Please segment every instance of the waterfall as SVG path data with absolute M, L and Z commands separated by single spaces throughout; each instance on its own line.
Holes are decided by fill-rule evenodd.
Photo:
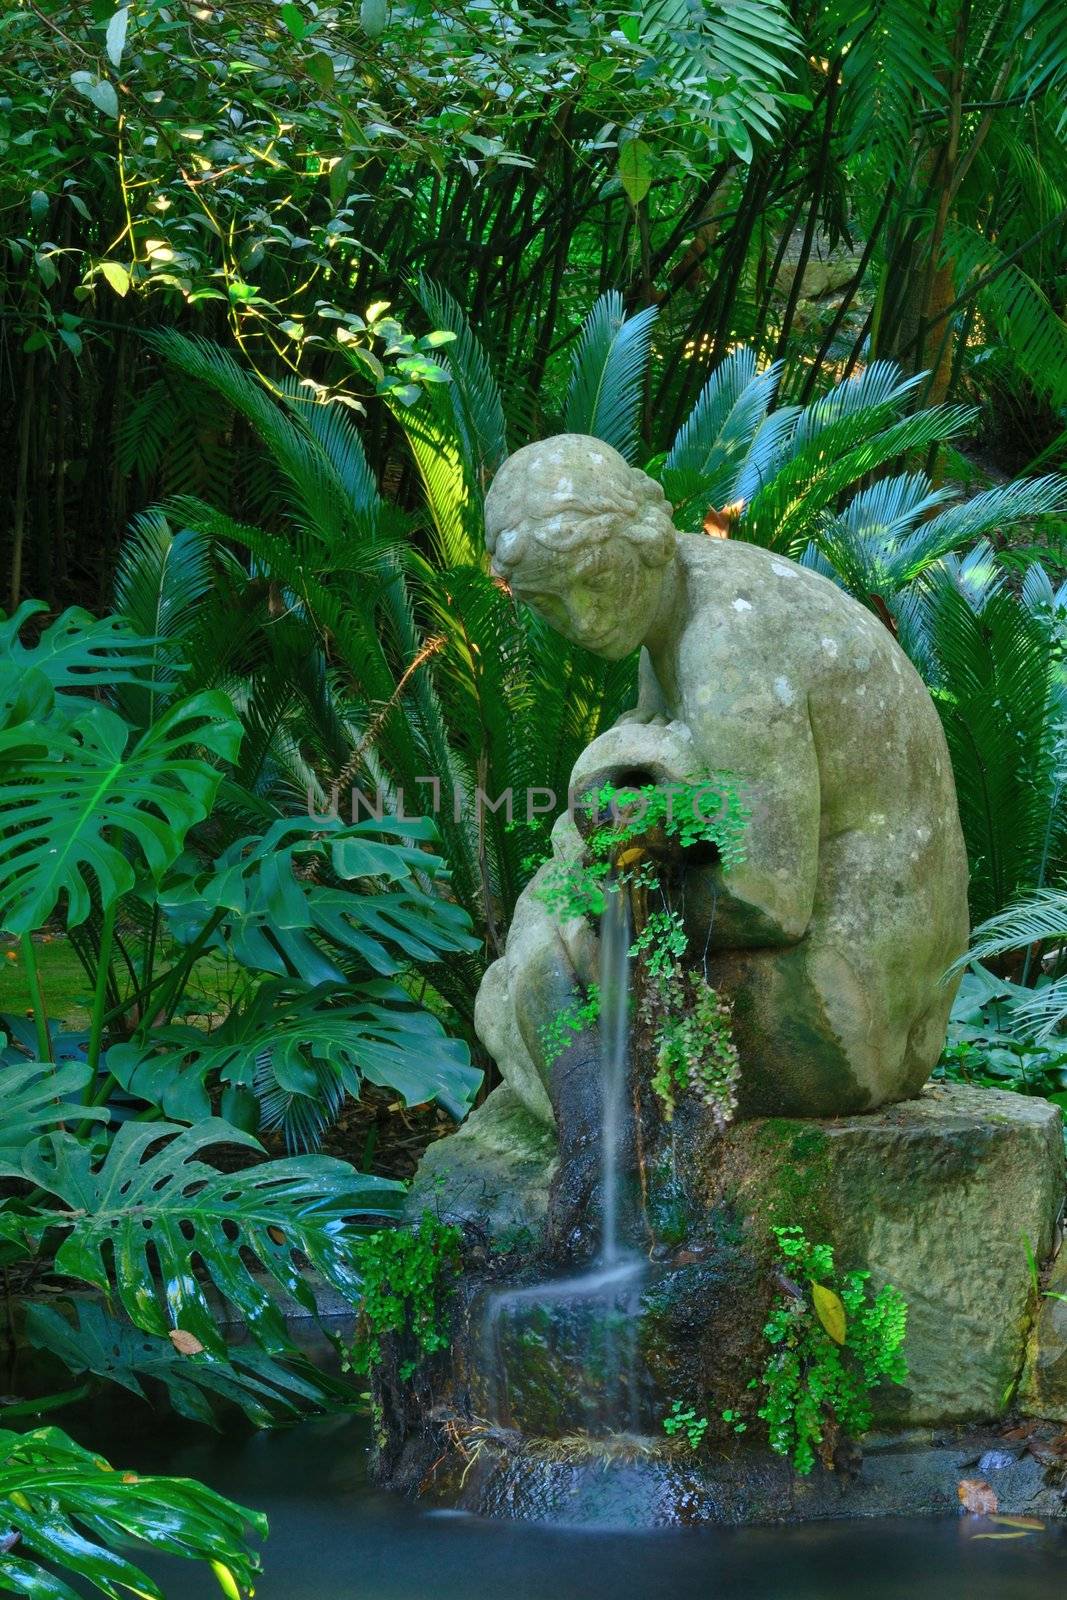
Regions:
M 540 1419 L 537 1431 L 548 1431 L 540 1361 L 548 1362 L 544 1370 L 567 1374 L 566 1393 L 553 1396 L 558 1408 L 557 1432 L 579 1428 L 599 1436 L 638 1429 L 637 1334 L 646 1261 L 626 1244 L 629 1111 L 629 995 L 631 924 L 629 896 L 617 887 L 608 892 L 600 929 L 599 1182 L 599 1248 L 590 1270 L 516 1289 L 492 1292 L 486 1301 L 482 1326 L 483 1375 L 489 1412 L 503 1425 L 521 1427 L 534 1410 Z
M 600 1262 L 605 1268 L 617 1264 L 622 1253 L 619 1232 L 619 1207 L 621 1155 L 620 1145 L 626 1125 L 629 1028 L 629 954 L 631 939 L 630 897 L 616 884 L 608 894 L 601 922 L 600 953 L 600 1057 L 601 1225 Z

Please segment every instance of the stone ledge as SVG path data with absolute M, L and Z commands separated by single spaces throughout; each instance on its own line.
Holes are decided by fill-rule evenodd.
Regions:
M 413 1180 L 406 1207 L 407 1214 L 415 1220 L 427 1209 L 445 1221 L 474 1224 L 502 1244 L 532 1243 L 543 1227 L 547 1211 L 548 1190 L 556 1160 L 556 1132 L 534 1118 L 509 1087 L 498 1086 L 456 1132 L 428 1146 Z
M 1048 1519 L 1064 1517 L 1063 1489 L 1025 1447 L 1009 1446 L 992 1430 L 960 1430 L 925 1439 L 886 1439 L 864 1450 L 861 1469 L 855 1477 L 841 1476 L 816 1468 L 808 1478 L 797 1477 L 785 1459 L 748 1446 L 706 1455 L 660 1442 L 627 1450 L 625 1443 L 520 1439 L 518 1435 L 481 1434 L 474 1454 L 441 1454 L 423 1483 L 430 1497 L 474 1514 L 574 1528 L 628 1529 L 785 1524 L 853 1518 L 941 1516 L 959 1514 L 958 1484 L 962 1478 L 981 1477 L 995 1489 L 1000 1513 Z
M 911 1376 L 907 1388 L 885 1392 L 884 1420 L 899 1424 L 945 1423 L 1002 1416 L 1013 1399 L 1036 1306 L 1023 1236 L 1040 1262 L 1050 1253 L 1064 1192 L 1064 1157 L 1059 1108 L 1041 1099 L 956 1084 L 930 1084 L 919 1097 L 868 1114 L 833 1120 L 768 1119 L 737 1124 L 729 1130 L 718 1159 L 710 1151 L 706 1182 L 744 1215 L 752 1244 L 766 1239 L 773 1224 L 799 1224 L 814 1238 L 833 1244 L 839 1269 L 869 1269 L 873 1288 L 892 1282 L 910 1303 L 907 1354 Z

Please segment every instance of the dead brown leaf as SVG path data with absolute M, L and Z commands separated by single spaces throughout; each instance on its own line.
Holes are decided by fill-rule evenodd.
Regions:
M 995 1490 L 983 1479 L 963 1479 L 958 1482 L 958 1497 L 964 1510 L 974 1515 L 991 1516 L 998 1512 L 998 1502 Z
M 201 1353 L 204 1348 L 203 1344 L 190 1332 L 180 1329 L 171 1329 L 169 1333 L 169 1339 L 177 1353 L 184 1356 L 191 1356 Z

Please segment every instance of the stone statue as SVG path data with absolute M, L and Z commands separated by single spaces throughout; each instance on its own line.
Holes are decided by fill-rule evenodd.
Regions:
M 614 783 L 697 783 L 711 773 L 729 772 L 751 812 L 744 861 L 725 875 L 715 861 L 694 864 L 686 879 L 686 919 L 692 943 L 710 941 L 709 979 L 730 1002 L 741 1065 L 740 1115 L 836 1116 L 915 1096 L 939 1056 L 954 989 L 942 976 L 967 943 L 967 868 L 948 753 L 936 710 L 920 678 L 882 621 L 824 577 L 768 550 L 736 540 L 677 534 L 661 487 L 596 438 L 565 434 L 521 449 L 501 467 L 486 499 L 487 541 L 495 572 L 564 636 L 613 661 L 641 647 L 639 705 L 584 751 L 572 776 L 574 790 Z M 477 1006 L 477 1028 L 514 1094 L 540 1121 L 551 1123 L 555 1098 L 538 1031 L 596 974 L 596 930 L 582 920 L 560 925 L 538 898 L 540 874 L 521 897 L 504 956 L 485 975 Z M 583 841 L 566 815 L 552 832 L 557 857 L 580 853 Z

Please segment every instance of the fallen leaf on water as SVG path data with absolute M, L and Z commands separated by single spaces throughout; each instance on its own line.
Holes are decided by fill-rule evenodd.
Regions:
M 204 1347 L 200 1340 L 188 1331 L 180 1329 L 172 1329 L 169 1333 L 169 1338 L 174 1348 L 180 1355 L 191 1356 L 201 1353 Z
M 834 1291 L 821 1284 L 812 1283 L 812 1292 L 814 1307 L 821 1324 L 833 1341 L 841 1346 L 845 1343 L 847 1328 L 846 1313 L 842 1301 Z
M 964 1510 L 975 1515 L 992 1516 L 998 1512 L 998 1502 L 996 1494 L 992 1487 L 982 1479 L 963 1479 L 958 1482 L 958 1497 Z

